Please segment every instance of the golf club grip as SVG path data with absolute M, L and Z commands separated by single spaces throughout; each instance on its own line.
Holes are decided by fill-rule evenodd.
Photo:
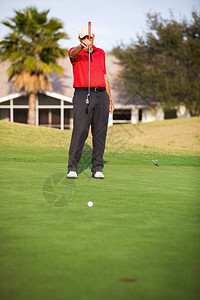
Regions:
M 89 40 L 91 40 L 91 22 L 89 20 L 88 24 L 88 28 Z

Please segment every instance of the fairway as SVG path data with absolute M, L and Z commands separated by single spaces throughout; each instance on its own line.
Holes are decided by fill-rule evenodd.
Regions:
M 1 138 L 0 158 L 1 172 L 0 220 L 1 232 L 0 255 L 0 298 L 4 300 L 116 300 L 178 300 L 199 299 L 200 261 L 199 257 L 200 249 L 199 235 L 200 163 L 199 152 L 200 136 L 198 129 L 200 125 L 199 118 L 173 120 L 146 124 L 113 126 L 108 132 L 107 144 L 104 159 L 104 180 L 95 180 L 90 177 L 91 135 L 87 141 L 80 164 L 78 180 L 66 180 L 68 154 L 71 132 L 13 123 L 0 122 Z M 94 206 L 90 208 L 86 205 L 88 201 L 93 201 Z M 159 168 L 151 161 L 158 158 Z

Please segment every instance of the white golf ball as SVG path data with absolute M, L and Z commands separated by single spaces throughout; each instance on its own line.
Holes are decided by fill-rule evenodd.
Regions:
M 87 207 L 92 207 L 93 206 L 93 202 L 92 201 L 88 201 L 87 205 L 89 206 Z

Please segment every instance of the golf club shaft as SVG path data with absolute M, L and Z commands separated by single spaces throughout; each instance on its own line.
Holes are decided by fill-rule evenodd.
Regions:
M 90 58 L 91 54 L 90 51 L 90 47 L 89 45 L 88 54 L 89 52 L 88 59 L 88 92 L 86 100 L 86 113 L 88 116 L 88 109 L 90 101 L 90 72 L 91 74 L 90 69 Z M 89 42 L 91 39 L 91 22 L 88 22 L 88 30 Z
M 90 45 L 89 47 L 89 54 L 88 69 L 88 98 L 90 95 Z M 88 22 L 88 28 L 89 42 L 91 39 L 91 22 Z

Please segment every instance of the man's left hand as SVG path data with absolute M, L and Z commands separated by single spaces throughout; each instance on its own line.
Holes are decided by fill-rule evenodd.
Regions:
M 112 114 L 114 110 L 114 105 L 111 99 L 110 100 L 109 112 Z

